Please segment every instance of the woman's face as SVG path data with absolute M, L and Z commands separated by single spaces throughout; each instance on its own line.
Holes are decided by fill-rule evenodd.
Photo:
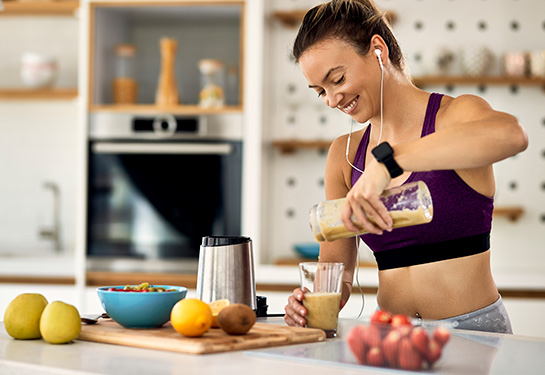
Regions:
M 334 39 L 328 39 L 312 47 L 303 53 L 299 60 L 300 67 L 310 87 L 315 90 L 329 107 L 338 109 L 349 115 L 357 122 L 364 123 L 373 117 L 380 109 L 380 103 L 375 99 L 380 98 L 380 68 L 376 57 L 370 53 L 366 56 L 359 55 L 354 48 L 345 42 Z

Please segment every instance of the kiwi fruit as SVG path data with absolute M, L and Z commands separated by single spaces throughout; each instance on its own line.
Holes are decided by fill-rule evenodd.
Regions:
M 245 335 L 252 327 L 256 321 L 256 313 L 248 306 L 244 304 L 236 303 L 222 309 L 218 314 L 217 321 L 220 328 L 230 335 Z

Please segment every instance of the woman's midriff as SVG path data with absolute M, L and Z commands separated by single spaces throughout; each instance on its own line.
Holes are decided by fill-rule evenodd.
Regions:
M 379 271 L 379 288 L 377 300 L 380 307 L 393 313 L 399 313 L 424 319 L 443 319 L 474 311 L 494 303 L 498 297 L 498 292 L 490 270 L 490 250 L 480 254 L 437 262 L 401 268 Z

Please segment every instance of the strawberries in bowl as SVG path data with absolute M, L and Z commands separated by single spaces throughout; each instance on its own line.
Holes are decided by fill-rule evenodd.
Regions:
M 347 344 L 359 363 L 364 365 L 395 368 L 406 370 L 418 371 L 427 368 L 431 368 L 440 358 L 443 350 L 450 338 L 450 330 L 444 326 L 426 327 L 418 325 L 414 326 L 410 318 L 403 315 L 394 315 L 382 310 L 377 310 L 371 318 L 369 325 L 360 325 L 353 328 L 347 335 Z

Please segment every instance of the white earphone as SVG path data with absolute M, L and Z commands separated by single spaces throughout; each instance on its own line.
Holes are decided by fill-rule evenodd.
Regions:
M 377 49 L 374 50 L 374 52 L 378 59 L 381 70 L 383 70 L 383 64 L 381 58 L 381 50 L 377 48 Z

